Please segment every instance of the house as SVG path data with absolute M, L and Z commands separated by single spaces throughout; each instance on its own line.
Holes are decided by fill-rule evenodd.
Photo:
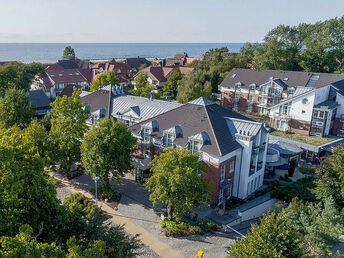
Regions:
M 136 69 L 136 71 L 139 71 L 142 66 L 146 66 L 146 67 L 151 65 L 151 62 L 144 58 L 138 56 L 135 58 L 126 58 L 124 62 L 134 69 Z
M 51 98 L 54 98 L 60 94 L 67 85 L 79 86 L 83 88 L 88 88 L 92 80 L 92 73 L 91 69 L 58 69 L 55 65 L 54 68 L 47 67 L 46 74 L 47 76 L 39 80 L 47 96 Z
M 107 117 L 123 121 L 129 126 L 146 120 L 157 115 L 167 112 L 180 106 L 181 104 L 174 102 L 151 99 L 143 97 L 128 95 L 121 86 L 108 85 L 95 92 L 84 95 L 80 98 L 90 112 L 90 118 L 88 121 L 88 126 L 97 125 L 100 119 Z
M 58 96 L 61 97 L 65 96 L 70 97 L 71 97 L 75 89 L 82 89 L 82 86 L 78 85 L 66 85 L 62 91 L 60 92 Z
M 170 66 L 149 66 L 140 71 L 140 73 L 146 73 L 148 76 L 148 82 L 156 87 L 156 89 L 160 89 L 164 86 L 163 85 L 167 80 L 169 76 L 173 73 L 174 69 L 180 69 L 178 70 L 182 73 L 181 74 L 185 75 L 189 74 L 194 71 L 194 68 L 190 67 Z
M 36 111 L 35 112 L 35 116 L 39 118 L 42 118 L 47 112 L 51 110 L 50 101 L 50 100 L 42 89 L 39 89 L 35 90 L 31 90 L 27 92 L 29 99 L 32 104 L 32 110 Z M 6 96 L 4 94 L 0 94 L 0 97 L 3 98 Z
M 322 137 L 330 135 L 344 137 L 344 79 L 324 86 L 312 87 L 297 87 L 293 95 L 270 108 L 270 126 L 281 131 L 288 131 L 300 134 L 314 136 Z
M 223 106 L 239 111 L 256 112 L 262 114 L 268 115 L 271 107 L 294 95 L 295 91 L 297 87 L 312 88 L 318 88 L 332 83 L 344 79 L 344 74 L 313 73 L 309 72 L 286 71 L 268 70 L 264 70 L 242 69 L 234 68 L 222 82 L 219 86 L 219 90 L 221 91 L 221 102 Z
M 29 99 L 31 102 L 33 107 L 32 109 L 36 112 L 36 116 L 39 117 L 41 117 L 51 110 L 50 101 L 50 100 L 42 89 L 38 89 L 38 90 L 29 91 Z
M 130 127 L 134 136 L 138 138 L 138 145 L 142 154 L 141 158 L 134 163 L 137 173 L 137 177 L 142 178 L 149 168 L 149 163 L 154 156 L 162 153 L 164 148 L 186 148 L 195 153 L 199 153 L 199 157 L 207 169 L 206 178 L 211 184 L 212 188 L 211 204 L 220 204 L 233 196 L 241 199 L 245 199 L 259 189 L 263 183 L 264 171 L 268 139 L 268 133 L 263 124 L 254 121 L 240 114 L 216 104 L 203 96 L 188 103 L 135 124 Z
M 60 69 L 91 69 L 91 62 L 88 60 L 81 60 L 77 58 L 76 59 L 68 60 L 57 60 L 59 61 L 55 64 L 48 64 L 46 65 L 46 69 L 50 70 L 55 69 L 53 70 Z
M 127 87 L 133 78 L 136 73 L 133 69 L 132 67 L 125 63 L 113 62 L 109 63 L 98 63 L 93 65 L 92 67 L 93 79 L 95 79 L 98 75 L 103 73 L 105 71 L 113 71 L 119 79 L 120 80 L 119 84 L 124 87 Z

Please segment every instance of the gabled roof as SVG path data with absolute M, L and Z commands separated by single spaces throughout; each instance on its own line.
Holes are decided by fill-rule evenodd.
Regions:
M 54 70 L 56 69 L 47 68 L 46 72 L 47 76 L 43 78 L 43 82 L 46 88 L 50 88 L 56 84 L 58 83 L 62 83 L 71 84 L 79 82 L 86 82 L 90 83 L 92 80 L 92 71 L 89 69 L 60 69 Z
M 234 87 L 235 83 L 242 82 L 242 88 L 247 88 L 248 90 L 250 84 L 255 83 L 259 86 L 265 83 L 269 80 L 274 79 L 278 79 L 280 80 L 289 87 L 303 86 L 304 87 L 311 85 L 313 85 L 313 88 L 321 87 L 332 83 L 344 79 L 344 74 L 319 73 L 292 71 L 266 70 L 243 69 L 239 68 L 233 68 L 225 79 L 221 82 L 220 86 L 226 88 L 230 88 Z M 314 79 L 313 83 L 308 84 L 311 78 Z
M 29 91 L 29 100 L 31 101 L 34 108 L 38 108 L 49 107 L 50 105 L 50 100 L 42 89 L 38 89 L 38 90 Z
M 198 98 L 193 100 L 188 103 L 197 105 L 206 106 L 216 104 L 212 101 L 211 101 L 204 97 L 200 97 Z
M 182 73 L 180 74 L 186 75 L 190 73 L 195 69 L 191 67 L 167 66 L 150 66 L 143 69 L 142 72 L 150 73 L 160 82 L 166 82 L 167 80 L 167 78 L 175 68 L 180 69 L 178 70 Z
M 165 130 L 169 130 L 178 125 L 182 131 L 182 136 L 175 139 L 174 144 L 184 147 L 187 146 L 189 137 L 199 137 L 203 139 L 209 138 L 209 141 L 201 147 L 201 150 L 210 154 L 221 156 L 225 155 L 241 147 L 241 145 L 236 141 L 235 137 L 231 132 L 227 124 L 227 119 L 235 118 L 250 121 L 252 120 L 231 110 L 225 108 L 214 103 L 212 105 L 209 100 L 202 100 L 198 99 L 164 113 L 151 118 L 143 123 L 136 124 L 130 127 L 134 134 L 139 135 L 141 130 L 141 125 L 150 121 L 151 120 L 157 120 L 159 127 L 159 131 L 151 133 L 151 137 L 158 139 L 161 139 Z
M 61 97 L 65 96 L 70 97 L 71 97 L 74 91 L 74 89 L 79 89 L 83 88 L 81 86 L 73 85 L 66 85 L 62 91 L 59 95 Z
M 126 64 L 127 64 L 133 68 L 136 68 L 134 69 L 139 70 L 141 65 L 146 64 L 144 65 L 148 66 L 152 64 L 145 58 L 139 57 L 135 57 L 137 58 L 126 58 L 126 61 L 125 59 Z
M 110 107 L 111 95 L 111 91 L 101 89 L 97 91 L 82 97 L 81 96 L 81 101 L 86 104 L 90 105 L 90 111 L 91 113 L 101 109 L 105 109 L 106 117 L 109 117 L 111 113 Z

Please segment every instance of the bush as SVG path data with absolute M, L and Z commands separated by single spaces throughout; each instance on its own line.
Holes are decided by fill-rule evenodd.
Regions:
M 99 199 L 104 200 L 106 199 L 111 200 L 116 199 L 117 196 L 115 191 L 110 187 L 112 186 L 99 186 L 97 190 L 98 197 Z M 95 188 L 91 188 L 89 191 L 94 195 L 95 195 Z
M 207 231 L 216 231 L 217 229 L 217 225 L 216 224 L 212 222 L 208 222 L 207 225 Z
M 214 232 L 217 228 L 217 226 L 215 223 L 211 222 L 206 223 L 202 220 L 197 223 L 192 222 L 190 223 L 182 222 L 178 222 L 170 220 L 161 220 L 160 223 L 161 228 L 163 228 L 166 236 L 174 236 L 195 235 L 200 235 L 205 233 L 203 232 L 209 232 L 213 230 Z
M 315 174 L 316 171 L 315 168 L 300 167 L 299 170 L 302 174 L 312 175 Z
M 293 198 L 297 197 L 302 200 L 309 202 L 311 202 L 315 201 L 315 196 L 312 192 L 312 190 L 315 186 L 314 179 L 314 177 L 306 177 L 301 179 L 300 179 L 293 183 L 283 186 L 279 186 L 274 188 L 274 189 L 271 193 L 271 197 L 274 198 L 281 200 L 285 202 L 290 203 Z
M 203 229 L 199 226 L 190 226 L 189 229 L 189 233 L 192 235 L 200 235 L 204 233 Z

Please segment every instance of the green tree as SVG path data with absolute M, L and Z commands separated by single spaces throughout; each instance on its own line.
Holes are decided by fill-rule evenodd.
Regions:
M 163 90 L 163 97 L 166 98 L 173 100 L 175 100 L 177 96 L 178 87 L 178 83 L 183 77 L 183 76 L 178 68 L 175 68 L 172 74 L 164 85 Z
M 54 243 L 50 244 L 46 243 L 39 243 L 36 239 L 32 237 L 33 229 L 28 225 L 26 224 L 20 227 L 20 233 L 13 237 L 8 237 L 4 236 L 0 238 L 0 246 L 2 247 L 0 250 L 0 256 L 3 257 L 48 257 L 46 258 L 53 257 L 64 257 L 64 252 Z
M 344 147 L 339 146 L 334 149 L 333 154 L 325 159 L 317 170 L 316 173 L 317 179 L 315 182 L 316 186 L 314 192 L 317 198 L 321 200 L 324 200 L 329 197 L 332 197 L 338 209 L 344 208 Z
M 44 126 L 36 120 L 32 120 L 32 121 L 27 128 L 25 128 L 23 136 L 23 143 L 26 145 L 30 148 L 32 152 L 38 154 L 42 159 L 45 165 L 48 165 L 50 161 L 50 157 L 52 156 L 50 142 L 49 135 Z
M 0 94 L 5 94 L 6 90 L 10 88 L 27 91 L 29 90 L 32 83 L 36 76 L 41 77 L 45 77 L 45 68 L 43 64 L 37 63 L 24 64 L 16 62 L 12 62 L 0 67 Z
M 119 80 L 118 78 L 113 71 L 105 71 L 96 77 L 96 79 L 91 82 L 90 89 L 93 92 L 98 90 L 100 86 L 114 85 L 118 85 L 119 84 Z
M 191 152 L 184 149 L 167 149 L 164 153 L 159 156 L 155 156 L 152 162 L 150 163 L 153 174 L 146 182 L 146 187 L 150 193 L 150 199 L 155 207 L 158 203 L 165 203 L 168 207 L 168 218 L 172 220 L 172 217 L 178 220 L 187 212 L 191 211 L 196 207 L 205 205 L 210 197 L 210 185 L 203 175 L 206 173 L 206 169 L 202 163 L 198 159 L 198 154 L 191 154 Z
M 32 104 L 27 93 L 25 94 L 23 90 L 17 90 L 12 88 L 7 90 L 4 98 L 0 98 L 0 127 L 8 128 L 16 124 L 18 126 L 21 128 L 25 128 L 29 124 L 35 113 L 32 109 Z
M 72 60 L 76 59 L 75 51 L 74 50 L 71 46 L 66 46 L 68 47 L 65 47 L 62 57 L 62 60 Z
M 47 182 L 43 164 L 39 156 L 35 155 L 31 151 L 30 147 L 23 143 L 23 133 L 17 126 L 12 128 L 0 130 L 0 221 L 0 235 L 7 236 L 14 236 L 22 225 L 29 224 L 33 229 L 36 235 L 39 231 L 43 230 L 39 238 L 51 241 L 54 237 L 54 230 L 61 221 L 59 202 L 56 197 L 56 192 L 54 186 Z
M 285 213 L 282 212 L 278 214 L 274 213 L 269 213 L 263 216 L 260 225 L 256 224 L 252 224 L 252 227 L 245 237 L 237 240 L 230 246 L 230 250 L 227 257 L 234 257 L 236 258 L 243 257 L 301 257 L 305 256 L 304 251 L 299 246 L 300 242 L 298 235 L 287 221 Z
M 65 199 L 64 204 L 65 207 L 75 215 L 77 225 L 82 225 L 81 229 L 76 228 L 77 232 L 74 233 L 75 237 L 68 240 L 67 244 L 68 250 L 71 254 L 78 254 L 82 253 L 91 255 L 92 253 L 94 254 L 97 249 L 101 252 L 105 251 L 105 257 L 136 257 L 138 253 L 138 249 L 141 247 L 141 243 L 138 238 L 138 235 L 132 236 L 126 234 L 123 226 L 117 226 L 119 225 L 112 226 L 107 223 L 105 223 L 108 219 L 102 212 L 100 208 L 97 207 L 84 196 L 80 193 L 75 193 Z
M 297 234 L 297 238 L 301 240 L 299 248 L 302 248 L 309 256 L 316 257 L 322 257 L 328 255 L 333 247 L 338 243 L 338 238 L 344 230 L 343 224 L 344 220 L 343 212 L 338 212 L 331 197 L 324 200 L 325 201 L 317 204 L 309 203 L 305 203 L 296 199 L 294 199 L 291 203 L 283 212 L 286 214 L 287 222 Z
M 51 104 L 52 108 L 51 115 L 51 129 L 49 134 L 54 150 L 54 159 L 59 162 L 61 168 L 62 168 L 69 172 L 73 163 L 80 161 L 81 157 L 80 146 L 87 128 L 86 123 L 86 119 L 88 118 L 87 111 L 83 110 L 83 104 L 80 97 L 80 90 L 75 90 L 71 97 L 64 96 L 62 97 L 57 97 L 55 101 Z
M 88 133 L 83 142 L 81 147 L 82 155 L 82 159 L 87 173 L 93 176 L 98 176 L 109 184 L 109 180 L 113 179 L 119 182 L 127 171 L 128 172 L 132 167 L 132 154 L 135 149 L 136 139 L 131 134 L 131 132 L 123 122 L 116 122 L 112 119 L 106 118 L 101 121 L 97 127 L 93 127 Z
M 135 77 L 135 89 L 130 91 L 130 93 L 131 93 L 138 96 L 147 97 L 150 91 L 154 90 L 154 86 L 150 85 L 148 82 L 148 77 L 147 73 L 141 72 Z

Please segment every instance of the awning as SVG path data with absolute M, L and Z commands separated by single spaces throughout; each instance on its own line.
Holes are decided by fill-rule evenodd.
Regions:
M 134 164 L 133 164 L 135 168 L 137 168 L 143 171 L 148 169 L 151 167 L 148 164 L 150 163 L 152 159 L 150 158 L 141 159 L 139 158 L 134 158 Z

